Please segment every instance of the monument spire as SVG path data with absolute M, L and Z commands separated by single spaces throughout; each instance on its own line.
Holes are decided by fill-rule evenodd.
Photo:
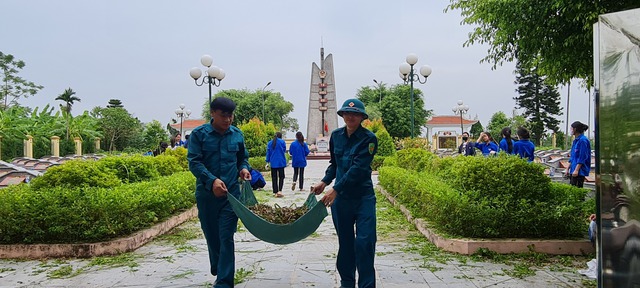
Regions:
M 317 140 L 325 141 L 326 145 L 331 131 L 337 128 L 338 122 L 337 115 L 335 83 L 334 76 L 333 58 L 330 52 L 325 58 L 323 43 L 323 39 L 321 38 L 320 58 L 320 63 L 312 63 L 311 79 L 307 131 L 307 140 L 309 144 L 317 144 Z

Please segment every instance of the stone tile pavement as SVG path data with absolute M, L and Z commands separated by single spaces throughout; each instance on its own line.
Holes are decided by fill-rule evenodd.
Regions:
M 32 261 L 0 260 L 0 287 L 203 287 L 210 287 L 215 279 L 208 273 L 209 268 L 206 244 L 200 233 L 198 221 L 190 221 L 178 228 L 187 235 L 192 234 L 189 240 L 172 242 L 170 238 L 154 241 L 133 252 L 122 256 L 92 259 L 50 259 L 46 261 Z M 461 261 L 461 256 L 448 261 L 426 258 L 402 248 L 408 245 L 404 237 L 396 238 L 392 235 L 378 239 L 376 265 L 377 273 L 377 286 L 386 288 L 455 287 L 582 287 L 586 277 L 570 269 L 556 269 L 552 267 L 536 268 L 535 275 L 521 279 L 512 277 L 504 271 L 515 268 L 509 265 L 489 262 Z M 248 288 L 310 287 L 339 287 L 339 277 L 335 269 L 335 258 L 337 250 L 337 240 L 329 215 L 314 234 L 300 242 L 287 245 L 276 245 L 262 242 L 242 228 L 236 235 L 236 277 L 244 280 L 235 287 Z M 270 201 L 286 205 L 293 203 L 302 204 L 308 192 L 290 191 L 293 170 L 289 166 L 286 170 L 287 179 L 283 191 L 286 197 L 277 199 L 270 196 L 270 191 L 257 192 L 259 196 Z M 320 180 L 328 164 L 328 160 L 312 160 L 305 172 L 305 189 Z M 269 182 L 264 188 L 270 188 Z

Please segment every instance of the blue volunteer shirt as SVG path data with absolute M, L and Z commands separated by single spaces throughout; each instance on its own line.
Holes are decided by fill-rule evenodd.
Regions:
M 307 162 L 306 158 L 310 151 L 306 142 L 300 143 L 296 140 L 290 144 L 289 151 L 290 156 L 291 154 L 292 162 L 292 167 L 298 168 L 301 167 L 305 167 L 307 166 Z
M 287 160 L 285 155 L 286 149 L 286 145 L 285 141 L 279 138 L 276 138 L 276 144 L 273 148 L 273 141 L 275 140 L 270 140 L 267 145 L 266 162 L 270 164 L 271 168 L 284 168 L 287 164 Z
M 528 162 L 532 162 L 534 159 L 534 155 L 535 145 L 528 139 L 521 139 L 521 140 L 514 142 L 513 147 L 514 154 L 518 155 L 522 158 L 527 159 Z
M 338 196 L 350 199 L 357 199 L 363 196 L 374 194 L 373 185 L 371 178 L 371 163 L 375 154 L 377 153 L 378 141 L 374 133 L 361 126 L 348 138 L 346 127 L 339 128 L 333 131 L 329 143 L 329 148 L 331 157 L 329 166 L 322 181 L 328 185 L 335 179 L 334 189 L 338 194 Z
M 514 147 L 513 145 L 518 141 L 516 141 L 512 139 L 512 149 L 510 153 L 509 152 L 507 139 L 505 138 L 503 138 L 500 142 L 499 147 L 499 151 L 503 151 L 509 154 L 516 154 L 515 151 Z
M 477 142 L 475 146 L 477 148 L 480 150 L 481 150 L 483 156 L 488 156 L 490 155 L 492 151 L 496 153 L 498 153 L 499 149 L 497 144 L 496 143 L 491 141 L 492 142 L 487 143 L 481 142 Z
M 577 164 L 582 164 L 580 169 L 578 173 L 580 177 L 581 176 L 588 176 L 590 172 L 591 158 L 591 148 L 590 143 L 587 137 L 582 134 L 577 136 L 573 142 L 570 154 L 570 164 L 569 173 L 572 174 L 576 168 Z

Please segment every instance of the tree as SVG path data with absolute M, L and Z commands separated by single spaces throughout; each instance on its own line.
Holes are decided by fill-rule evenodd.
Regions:
M 98 119 L 98 123 L 101 131 L 105 138 L 105 146 L 109 148 L 104 150 L 110 151 L 121 150 L 127 147 L 129 140 L 134 138 L 134 136 L 142 130 L 140 121 L 129 114 L 126 109 L 120 107 L 110 108 L 95 107 L 92 112 Z
M 65 102 L 65 106 L 61 106 L 61 110 L 65 112 L 70 113 L 72 108 L 73 103 L 77 101 L 79 102 L 82 100 L 74 95 L 77 93 L 70 88 L 66 88 L 64 92 L 57 97 L 56 96 L 55 100 L 59 100 Z
M 372 131 L 376 136 L 378 140 L 378 150 L 376 155 L 383 156 L 391 156 L 396 153 L 395 146 L 393 140 L 388 132 L 384 126 L 381 119 L 368 119 L 363 121 L 362 126 Z
M 388 89 L 382 85 L 380 90 L 373 90 L 369 87 L 362 87 L 355 96 L 365 104 L 367 111 L 372 107 L 376 107 L 370 110 L 379 113 L 385 127 L 392 137 L 400 138 L 409 137 L 411 134 L 411 114 L 410 89 L 409 85 L 403 84 L 395 85 Z M 422 127 L 426 127 L 427 118 L 431 115 L 432 111 L 424 108 L 425 105 L 422 96 L 422 92 L 418 89 L 414 89 L 414 134 L 419 135 Z M 380 92 L 382 92 L 382 97 L 380 97 Z M 378 117 L 372 117 L 373 120 Z
M 521 108 L 525 109 L 524 115 L 529 122 L 529 126 L 531 130 L 531 137 L 536 145 L 540 145 L 542 136 L 547 128 L 556 132 L 560 129 L 558 128 L 559 120 L 555 117 L 562 115 L 562 109 L 560 106 L 560 94 L 554 87 L 545 83 L 545 77 L 538 75 L 536 70 L 526 68 L 518 64 L 517 67 L 515 84 L 518 85 L 517 91 L 520 96 L 515 97 L 517 108 Z
M 381 105 L 382 99 L 391 93 L 391 89 L 387 88 L 385 83 L 380 82 L 377 88 L 373 89 L 373 88 L 369 86 L 365 86 L 359 89 L 356 94 L 356 97 L 364 103 L 366 107 L 367 113 L 370 119 L 377 119 L 382 118 Z
M 66 135 L 65 139 L 68 140 L 70 139 L 69 132 L 69 126 L 70 118 L 72 118 L 71 114 L 71 110 L 73 103 L 73 102 L 78 101 L 78 103 L 81 99 L 75 96 L 74 96 L 76 92 L 71 89 L 72 88 L 67 88 L 64 92 L 54 99 L 56 100 L 60 100 L 66 103 L 64 107 L 62 104 L 60 106 L 67 123 L 66 126 L 67 128 Z
M 277 131 L 275 126 L 271 123 L 266 124 L 258 119 L 259 118 L 255 117 L 247 122 L 237 127 L 243 132 L 245 140 L 245 145 L 249 154 L 249 157 L 264 157 L 266 154 L 267 145 L 268 141 L 272 139 Z
M 119 99 L 110 99 L 108 103 L 107 108 L 122 108 L 124 107 L 122 103 Z
M 234 111 L 236 125 L 241 125 L 248 122 L 255 117 L 262 120 L 267 123 L 273 123 L 276 128 L 281 131 L 296 131 L 300 128 L 296 119 L 289 117 L 294 108 L 292 103 L 285 100 L 281 94 L 277 92 L 257 90 L 252 92 L 246 89 L 242 90 L 231 89 L 229 90 L 222 90 L 216 93 L 215 97 L 226 97 L 232 99 L 237 105 L 235 112 Z M 203 113 L 205 119 L 210 120 L 209 108 L 207 104 Z M 263 108 L 263 96 L 264 102 L 265 119 L 262 119 Z
M 146 124 L 143 132 L 144 136 L 145 146 L 149 149 L 153 150 L 157 147 L 161 141 L 167 141 L 167 131 L 162 128 L 162 124 L 156 120 L 154 120 L 150 123 Z
M 34 95 L 43 88 L 43 86 L 37 85 L 30 81 L 27 81 L 17 75 L 25 66 L 25 62 L 18 60 L 11 54 L 5 54 L 0 51 L 0 68 L 2 71 L 2 86 L 0 96 L 0 105 L 2 105 L 4 111 L 11 105 L 17 105 L 18 98 L 27 98 Z M 12 99 L 9 101 L 10 96 Z
M 501 138 L 501 130 L 506 127 L 512 127 L 512 120 L 508 118 L 504 112 L 499 111 L 494 113 L 491 118 L 488 124 L 486 129 L 491 135 L 493 139 L 497 142 L 499 142 Z
M 462 23 L 476 26 L 464 45 L 485 44 L 489 46 L 486 57 L 480 62 L 489 62 L 494 68 L 506 61 L 510 62 L 516 59 L 528 67 L 537 67 L 539 75 L 546 75 L 550 84 L 567 83 L 573 78 L 584 79 L 589 88 L 593 82 L 592 65 L 593 48 L 592 39 L 592 25 L 598 21 L 598 15 L 640 7 L 638 0 L 605 0 L 595 1 L 573 0 L 550 0 L 532 1 L 510 0 L 499 1 L 489 0 L 451 0 L 445 12 L 458 9 L 463 17 Z
M 484 129 L 480 121 L 477 122 L 471 126 L 469 133 L 471 137 L 479 137 L 480 133 L 484 131 Z

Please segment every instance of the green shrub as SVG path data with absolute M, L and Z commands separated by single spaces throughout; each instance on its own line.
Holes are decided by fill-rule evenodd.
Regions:
M 168 149 L 162 154 L 175 157 L 178 161 L 179 164 L 185 171 L 189 169 L 188 167 L 188 163 L 187 156 L 188 150 L 183 147 L 178 147 L 175 149 Z
M 32 189 L 36 190 L 57 187 L 115 187 L 125 183 L 130 183 L 153 180 L 161 176 L 167 176 L 177 172 L 186 171 L 180 164 L 180 158 L 179 154 L 170 155 L 164 154 L 153 157 L 137 155 L 121 155 L 117 156 L 113 155 L 95 161 L 79 159 L 68 161 L 60 165 L 49 168 L 42 176 L 34 178 L 30 183 Z
M 390 156 L 395 154 L 396 152 L 395 146 L 392 138 L 388 132 L 387 133 L 386 129 L 383 129 L 376 132 L 376 136 L 378 140 L 378 150 L 376 155 L 385 156 Z
M 74 188 L 57 187 L 48 189 L 33 190 L 30 185 L 16 185 L 0 190 L 0 244 L 60 243 L 98 242 L 124 236 L 151 226 L 178 212 L 191 208 L 195 202 L 195 179 L 190 172 L 182 172 L 166 177 L 162 177 L 154 181 L 126 184 L 113 188 L 92 187 Z
M 535 163 L 530 163 L 525 160 L 518 157 L 503 154 L 496 157 L 453 157 L 450 164 L 442 165 L 439 166 L 438 174 L 446 182 L 456 189 L 464 193 L 466 191 L 477 191 L 481 192 L 482 197 L 489 197 L 502 198 L 505 202 L 508 198 L 537 200 L 546 200 L 549 196 L 549 188 L 550 178 L 543 174 L 544 169 L 543 166 Z
M 156 167 L 153 157 L 136 154 L 137 155 L 123 156 L 110 156 L 100 159 L 95 163 L 101 167 L 104 167 L 111 170 L 116 171 L 116 176 L 124 183 L 132 183 L 152 180 L 158 178 L 160 175 Z
M 429 140 L 426 138 L 419 138 L 415 137 L 417 138 L 407 138 L 397 139 L 394 141 L 397 149 L 402 149 L 417 148 L 425 150 L 429 150 L 431 145 L 429 144 Z
M 377 171 L 383 164 L 385 160 L 386 156 L 384 156 L 374 155 L 374 158 L 371 164 L 371 166 L 372 170 Z
M 248 161 L 249 161 L 249 164 L 253 170 L 254 169 L 263 172 L 267 171 L 267 169 L 265 169 L 266 164 L 266 160 L 264 156 L 261 156 L 257 157 L 250 157 Z
M 398 151 L 397 156 L 397 162 L 398 166 L 411 170 L 421 172 L 419 171 L 424 171 L 433 172 L 438 164 L 439 158 L 434 154 L 425 150 L 417 148 L 409 148 Z
M 175 173 L 184 171 L 189 168 L 182 167 L 177 157 L 170 155 L 162 154 L 155 157 L 148 157 L 154 159 L 154 164 L 160 176 L 167 176 L 171 175 Z
M 67 161 L 61 165 L 48 168 L 46 172 L 42 176 L 34 178 L 29 184 L 34 190 L 51 188 L 56 187 L 115 187 L 121 185 L 122 181 L 118 178 L 114 169 L 107 167 L 98 164 L 98 161 L 84 160 L 79 159 Z
M 398 158 L 397 155 L 393 155 L 395 156 L 389 156 L 384 158 L 383 165 L 381 166 L 389 167 L 394 166 L 398 166 L 397 162 Z
M 519 190 L 499 189 L 499 191 L 489 191 L 489 189 L 456 189 L 456 185 L 471 185 L 467 182 L 455 180 L 461 175 L 449 178 L 451 185 L 438 176 L 442 171 L 436 174 L 425 172 L 417 172 L 398 167 L 384 166 L 379 169 L 379 181 L 382 186 L 411 211 L 414 216 L 428 220 L 433 227 L 449 235 L 460 237 L 495 238 L 566 238 L 583 237 L 586 227 L 585 218 L 595 210 L 595 200 L 585 201 L 586 190 L 567 185 L 543 181 L 544 185 L 537 185 L 539 194 L 547 197 L 534 197 Z M 450 166 L 449 171 L 460 169 L 457 162 L 471 165 L 476 160 L 489 160 L 482 157 L 455 157 L 441 162 L 440 168 Z M 516 164 L 508 165 L 511 159 L 503 159 L 512 170 L 524 169 Z M 477 158 L 471 160 L 458 158 Z M 524 183 L 532 184 L 523 179 Z M 484 185 L 494 185 L 488 182 Z M 516 172 L 522 174 L 521 170 Z
M 266 124 L 257 118 L 253 118 L 246 123 L 237 127 L 242 131 L 244 135 L 245 143 L 247 149 L 250 157 L 266 156 L 266 146 L 268 142 L 272 139 L 277 131 L 273 123 Z

